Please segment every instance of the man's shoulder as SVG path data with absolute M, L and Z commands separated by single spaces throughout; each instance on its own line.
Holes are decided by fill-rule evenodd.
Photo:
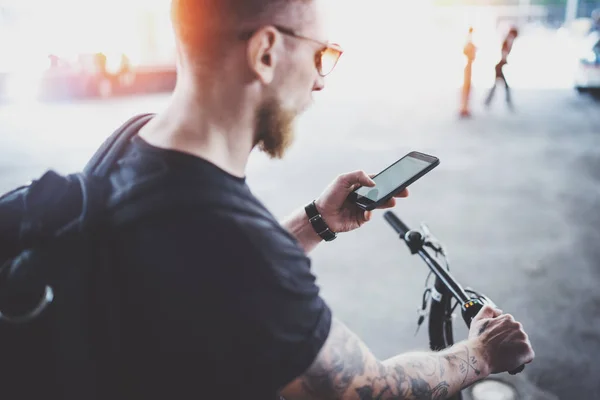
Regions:
M 168 229 L 173 231 L 173 239 L 189 235 L 199 238 L 205 243 L 210 242 L 212 237 L 217 237 L 235 247 L 249 249 L 248 257 L 267 259 L 288 258 L 292 256 L 305 257 L 304 253 L 296 240 L 252 193 L 246 185 L 235 184 L 200 179 L 194 183 L 165 175 L 151 177 L 136 178 L 124 189 L 118 189 L 112 200 L 110 216 L 113 226 L 119 230 L 123 228 L 135 235 L 139 234 L 147 235 L 149 231 L 157 234 Z
M 249 191 L 211 185 L 206 186 L 173 182 L 164 182 L 146 183 L 144 188 L 121 194 L 112 198 L 111 215 L 114 226 L 138 226 L 155 231 L 161 229 L 166 225 L 178 227 L 178 231 L 200 233 L 204 231 L 226 231 L 230 240 L 240 240 L 243 236 L 251 242 L 272 237 L 284 231 L 275 218 Z
M 191 270 L 210 268 L 214 275 L 208 280 L 220 284 L 221 278 L 235 276 L 240 278 L 235 285 L 255 284 L 283 289 L 288 292 L 304 294 L 313 292 L 315 279 L 311 271 L 311 262 L 295 238 L 269 214 L 238 204 L 233 207 L 229 204 L 205 206 L 197 205 L 186 207 L 171 207 L 149 213 L 143 218 L 123 226 L 116 227 L 116 237 L 119 242 L 128 244 L 122 250 L 135 260 L 144 259 L 143 263 L 158 264 L 177 263 L 179 268 L 185 268 Z
M 146 242 L 162 241 L 186 243 L 188 238 L 194 238 L 196 250 L 201 250 L 207 254 L 224 253 L 226 247 L 231 248 L 231 254 L 225 254 L 226 258 L 234 258 L 238 249 L 250 260 L 266 265 L 280 263 L 286 264 L 291 261 L 305 261 L 306 256 L 294 237 L 288 232 L 253 194 L 244 180 L 232 176 L 203 160 L 187 155 L 161 151 L 140 142 L 131 147 L 121 159 L 111 178 L 112 194 L 109 206 L 111 225 L 118 231 L 136 238 L 143 237 Z
M 108 208 L 111 214 L 120 214 L 113 219 L 121 222 L 123 214 L 128 214 L 127 222 L 134 220 L 153 218 L 162 214 L 177 214 L 186 213 L 192 215 L 214 214 L 215 218 L 237 220 L 239 215 L 250 215 L 257 219 L 271 219 L 270 214 L 254 196 L 243 179 L 233 177 L 207 161 L 185 154 L 154 148 L 138 140 L 133 143 L 119 161 L 111 173 L 110 180 L 110 196 L 108 202 Z

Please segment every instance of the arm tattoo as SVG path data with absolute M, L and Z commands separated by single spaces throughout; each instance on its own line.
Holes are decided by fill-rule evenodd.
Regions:
M 418 379 L 411 379 L 412 392 L 415 398 L 420 399 L 445 399 L 448 394 L 449 385 L 445 382 L 441 382 L 433 388 L 425 381 L 417 378 Z
M 448 383 L 444 381 L 432 388 L 430 384 L 422 378 L 416 377 L 410 377 L 406 375 L 404 368 L 397 366 L 386 374 L 378 378 L 373 379 L 369 384 L 357 388 L 356 392 L 360 400 L 375 400 L 392 398 L 395 399 L 401 399 L 410 398 L 428 400 L 436 400 L 445 399 L 449 392 L 449 387 Z
M 448 379 L 455 382 L 452 390 L 456 391 L 456 384 L 461 380 L 466 381 L 470 371 L 478 372 L 475 357 L 471 357 L 467 347 L 449 355 L 433 353 L 402 357 L 391 364 L 379 362 L 368 350 L 357 337 L 342 324 L 334 320 L 328 341 L 316 361 L 300 379 L 301 389 L 313 399 L 341 399 L 345 397 L 357 398 L 361 400 L 406 399 L 440 400 L 447 398 L 452 391 Z M 453 368 L 453 377 L 445 376 L 449 371 L 449 366 Z
M 323 355 L 323 359 L 313 365 L 305 374 L 302 380 L 303 389 L 317 398 L 327 398 L 336 399 L 342 394 L 346 392 L 352 381 L 355 376 L 359 376 L 364 374 L 365 361 L 363 359 L 363 351 L 357 338 L 340 323 L 334 321 L 331 330 L 331 337 L 328 345 L 329 351 Z
M 481 372 L 477 366 L 478 362 L 475 356 L 471 356 L 469 350 L 467 346 L 460 346 L 463 347 L 466 354 L 466 356 L 450 355 L 444 357 L 449 364 L 457 366 L 463 377 L 462 383 L 463 385 L 467 381 L 470 369 L 472 370 L 476 376 L 480 376 Z
M 368 384 L 361 386 L 355 390 L 360 400 L 399 399 L 439 400 L 444 399 L 448 396 L 449 390 L 449 385 L 446 381 L 442 381 L 432 388 L 430 383 L 426 380 L 419 376 L 419 371 L 427 376 L 428 371 L 419 369 L 418 367 L 413 370 L 411 376 L 408 375 L 405 368 L 397 364 L 394 368 L 389 368 L 382 374 L 374 378 L 367 378 Z

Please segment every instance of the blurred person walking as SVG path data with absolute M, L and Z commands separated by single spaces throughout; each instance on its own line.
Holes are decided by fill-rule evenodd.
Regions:
M 469 106 L 472 82 L 472 66 L 476 56 L 477 49 L 473 42 L 473 29 L 471 26 L 469 29 L 466 43 L 463 49 L 463 53 L 467 59 L 467 63 L 464 70 L 464 81 L 462 91 L 461 102 L 460 117 L 465 118 L 471 117 L 471 114 Z
M 495 79 L 494 84 L 490 90 L 485 102 L 486 107 L 489 107 L 494 96 L 496 88 L 500 81 L 504 84 L 506 95 L 506 102 L 510 109 L 513 109 L 513 105 L 511 97 L 510 89 L 503 72 L 503 68 L 508 62 L 507 60 L 512 50 L 513 44 L 518 35 L 518 31 L 516 27 L 512 27 L 509 31 L 502 45 L 502 57 L 499 63 L 495 67 Z
M 590 31 L 590 33 L 595 32 L 595 31 L 600 32 L 600 8 L 593 10 L 591 14 L 592 24 Z

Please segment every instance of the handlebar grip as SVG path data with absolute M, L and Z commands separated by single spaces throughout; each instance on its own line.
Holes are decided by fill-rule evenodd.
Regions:
M 510 371 L 509 372 L 510 375 L 515 375 L 522 372 L 525 368 L 525 365 L 521 365 L 521 366 L 514 370 Z
M 473 319 L 481 310 L 486 304 L 493 304 L 487 297 L 479 295 L 480 297 L 472 299 L 461 307 L 462 314 L 468 328 L 470 328 Z M 522 372 L 525 368 L 525 365 L 522 365 L 512 371 L 508 371 L 510 375 L 515 375 Z
M 385 220 L 389 223 L 396 232 L 403 237 L 410 230 L 407 225 L 403 222 L 391 211 L 387 211 L 384 215 Z

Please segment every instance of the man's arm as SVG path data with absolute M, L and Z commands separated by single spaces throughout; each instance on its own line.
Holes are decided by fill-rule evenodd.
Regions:
M 282 226 L 296 238 L 304 250 L 306 254 L 313 250 L 322 240 L 320 236 L 316 233 L 309 220 L 303 207 L 295 212 L 282 222 Z
M 348 200 L 349 194 L 360 186 L 372 187 L 376 185 L 364 171 L 356 171 L 351 173 L 340 175 L 334 180 L 316 200 L 316 206 L 323 219 L 331 231 L 339 234 L 357 229 L 371 218 L 371 212 L 365 212 Z M 322 240 L 314 230 L 311 225 L 303 208 L 296 211 L 282 223 L 283 227 L 296 237 L 307 254 L 315 248 Z M 393 198 L 379 208 L 390 208 L 395 206 L 395 198 Z M 394 197 L 408 197 L 408 191 L 405 190 Z
M 285 388 L 282 394 L 286 400 L 307 399 L 444 399 L 465 387 L 489 375 L 489 370 L 481 353 L 472 342 L 462 342 L 447 350 L 437 353 L 428 352 L 404 354 L 382 362 L 376 359 L 364 343 L 343 324 L 334 320 L 329 337 L 317 359 L 305 374 L 297 379 Z
M 328 338 L 312 366 L 300 377 L 286 387 L 281 393 L 287 400 L 300 399 L 357 399 L 361 400 L 380 399 L 423 399 L 432 400 L 445 399 L 490 374 L 514 370 L 519 366 L 531 362 L 535 356 L 527 335 L 520 324 L 509 315 L 486 305 L 472 321 L 469 334 L 469 339 L 441 352 L 425 352 L 404 354 L 382 362 L 378 361 L 365 345 L 341 323 L 334 320 Z

